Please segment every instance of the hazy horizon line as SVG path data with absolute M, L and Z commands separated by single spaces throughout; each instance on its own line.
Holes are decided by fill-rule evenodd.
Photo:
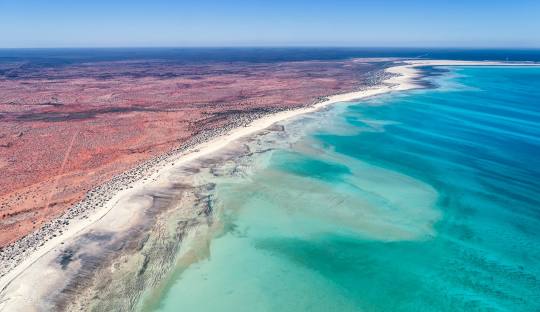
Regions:
M 184 45 L 140 46 L 136 45 L 132 46 L 127 45 L 125 46 L 53 46 L 41 47 L 37 46 L 33 47 L 0 47 L 0 50 L 13 50 L 17 49 L 21 50 L 25 49 L 29 50 L 50 49 L 201 49 L 205 48 L 210 49 L 236 49 L 240 48 L 255 49 L 259 48 L 278 49 L 288 48 L 292 49 L 299 48 L 305 49 L 310 48 L 337 49 L 426 49 L 471 50 L 479 49 L 496 50 L 540 50 L 540 46 L 518 46 L 514 47 L 504 46 L 420 46 L 364 46 L 360 45 L 356 46 L 350 45 Z

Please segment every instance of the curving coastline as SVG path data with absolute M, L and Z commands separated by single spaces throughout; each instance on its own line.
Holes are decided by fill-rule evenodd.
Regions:
M 416 81 L 421 75 L 417 67 L 426 66 L 449 65 L 503 65 L 496 62 L 467 62 L 445 61 L 412 61 L 404 65 L 395 66 L 387 69 L 392 77 L 386 80 L 380 86 L 365 90 L 332 96 L 309 107 L 296 110 L 280 112 L 252 121 L 248 121 L 240 128 L 229 129 L 222 135 L 203 143 L 196 142 L 185 150 L 180 150 L 161 156 L 140 168 L 135 169 L 127 173 L 121 178 L 113 179 L 112 185 L 89 193 L 88 207 L 81 203 L 77 208 L 82 210 L 85 214 L 75 219 L 66 216 L 55 221 L 57 225 L 63 225 L 58 234 L 53 233 L 52 237 L 33 252 L 20 253 L 26 259 L 10 259 L 11 269 L 1 278 L 0 287 L 3 291 L 0 307 L 6 308 L 11 304 L 9 299 L 19 295 L 25 297 L 20 292 L 26 290 L 20 288 L 10 291 L 9 287 L 10 283 L 47 253 L 59 251 L 58 247 L 88 229 L 95 223 L 114 210 L 122 209 L 120 205 L 122 201 L 134 196 L 146 187 L 153 185 L 165 184 L 164 176 L 172 170 L 193 161 L 217 151 L 237 140 L 264 129 L 279 121 L 318 110 L 335 103 L 356 100 L 389 92 L 413 89 L 421 87 Z M 106 193 L 106 198 L 94 199 L 93 194 L 100 191 Z M 20 247 L 13 250 L 19 250 L 25 247 Z M 126 187 L 126 182 L 131 184 Z M 201 138 L 202 142 L 206 138 Z

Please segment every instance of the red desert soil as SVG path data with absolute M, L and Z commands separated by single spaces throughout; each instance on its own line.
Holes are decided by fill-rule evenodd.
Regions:
M 75 65 L 30 67 L 23 62 L 1 65 L 0 74 L 0 247 L 10 244 L 60 214 L 84 196 L 85 192 L 141 162 L 180 145 L 196 133 L 225 125 L 240 115 L 301 106 L 311 103 L 316 97 L 356 89 L 366 84 L 370 74 L 379 69 L 380 65 L 359 61 L 260 63 L 215 63 L 192 65 L 171 64 L 158 61 L 84 63 Z

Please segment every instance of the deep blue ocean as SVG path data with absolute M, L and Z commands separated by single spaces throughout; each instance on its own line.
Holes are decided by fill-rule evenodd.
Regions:
M 528 61 L 540 62 L 540 49 L 475 49 L 453 48 L 318 48 L 309 47 L 261 48 L 219 48 L 84 48 L 30 49 L 0 49 L 0 64 L 4 62 L 24 61 L 43 66 L 54 66 L 96 61 L 150 60 L 160 60 L 177 63 L 216 62 L 269 62 L 292 61 L 321 60 L 335 60 L 359 57 L 394 57 L 440 59 L 471 60 Z
M 453 67 L 446 74 L 429 78 L 437 88 L 390 94 L 351 104 L 337 105 L 328 111 L 313 114 L 285 124 L 286 132 L 293 134 L 288 144 L 283 143 L 286 137 L 260 144 L 279 145 L 270 152 L 255 154 L 251 169 L 240 177 L 217 178 L 215 202 L 220 208 L 223 228 L 210 243 L 210 256 L 196 263 L 178 269 L 177 275 L 147 310 L 174 311 L 184 310 L 203 311 L 540 311 L 540 68 L 500 67 Z

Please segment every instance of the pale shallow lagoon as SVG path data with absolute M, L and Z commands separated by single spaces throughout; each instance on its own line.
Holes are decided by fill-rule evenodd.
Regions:
M 357 103 L 345 104 L 286 123 L 284 132 L 271 132 L 246 143 L 253 152 L 235 164 L 234 173 L 208 178 L 215 186 L 212 198 L 217 226 L 203 256 L 194 263 L 180 262 L 166 284 L 157 291 L 149 292 L 140 306 L 142 310 L 174 311 L 539 311 L 540 303 L 540 68 L 461 67 L 431 78 L 438 88 L 385 95 Z

